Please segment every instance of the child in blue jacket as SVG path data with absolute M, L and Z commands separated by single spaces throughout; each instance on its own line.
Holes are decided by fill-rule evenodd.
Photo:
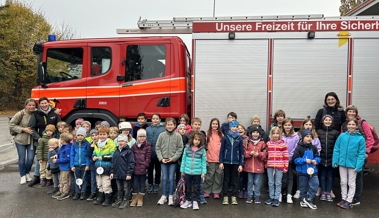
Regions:
M 181 206 L 181 208 L 187 208 L 193 206 L 194 211 L 199 209 L 198 202 L 200 199 L 200 187 L 201 179 L 205 178 L 206 170 L 206 150 L 202 145 L 204 144 L 203 135 L 199 132 L 195 132 L 190 139 L 190 143 L 188 147 L 184 150 L 182 158 L 181 166 L 180 171 L 185 180 L 186 193 L 185 196 L 186 201 Z
M 59 177 L 60 185 L 60 191 L 53 195 L 53 198 L 55 198 L 58 200 L 63 200 L 69 198 L 70 184 L 69 186 L 70 174 L 70 158 L 71 142 L 74 136 L 70 133 L 62 133 L 60 137 L 60 141 L 62 145 L 58 154 L 58 155 L 52 157 L 52 162 L 58 164 L 60 172 L 60 179 Z
M 72 200 L 78 200 L 76 199 L 84 200 L 86 196 L 87 182 L 86 176 L 90 176 L 89 167 L 90 163 L 90 159 L 87 155 L 88 150 L 91 145 L 85 138 L 86 136 L 86 129 L 80 126 L 76 132 L 76 140 L 71 147 L 70 156 L 70 163 L 71 171 L 73 171 L 75 176 L 75 181 L 78 179 L 82 179 L 82 183 L 80 186 L 75 183 L 75 194 Z
M 298 177 L 300 191 L 300 195 L 302 200 L 299 205 L 302 207 L 308 207 L 312 209 L 317 209 L 317 206 L 313 204 L 313 199 L 316 193 L 319 186 L 319 183 L 316 165 L 320 163 L 320 157 L 316 146 L 312 144 L 313 135 L 311 130 L 305 129 L 301 132 L 302 140 L 298 144 L 295 150 L 293 155 L 293 159 L 295 164 Z
M 357 131 L 358 123 L 357 119 L 353 118 L 349 118 L 347 122 L 348 131 L 341 134 L 338 138 L 334 147 L 332 162 L 333 167 L 339 167 L 342 200 L 336 205 L 344 209 L 348 209 L 352 208 L 352 201 L 355 193 L 356 187 L 356 176 L 358 172 L 361 172 L 363 167 L 366 153 L 366 145 L 364 137 Z
M 243 157 L 244 155 L 243 140 L 240 136 L 238 131 L 238 127 L 239 123 L 235 120 L 232 120 L 229 124 L 229 131 L 223 138 L 221 142 L 219 161 L 220 162 L 219 167 L 220 169 L 224 170 L 223 192 L 224 196 L 223 201 L 224 206 L 229 204 L 229 196 L 228 198 L 230 188 L 231 188 L 232 204 L 234 205 L 238 204 L 236 197 L 238 190 L 238 172 L 241 172 L 243 169 L 244 161 Z

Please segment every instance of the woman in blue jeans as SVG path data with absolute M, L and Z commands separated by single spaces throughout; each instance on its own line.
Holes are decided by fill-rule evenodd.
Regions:
M 181 135 L 175 131 L 176 126 L 176 122 L 174 118 L 167 118 L 165 122 L 165 127 L 166 131 L 161 133 L 157 139 L 156 148 L 156 152 L 158 159 L 161 163 L 162 177 L 162 195 L 160 199 L 157 204 L 162 206 L 167 200 L 167 193 L 168 195 L 168 205 L 174 205 L 173 199 L 174 189 L 174 177 L 176 169 L 177 161 L 181 157 L 183 150 L 183 143 Z
M 32 178 L 29 173 L 32 166 L 35 153 L 35 149 L 33 145 L 33 141 L 32 136 L 33 132 L 31 128 L 29 128 L 29 121 L 31 117 L 35 111 L 36 107 L 36 101 L 30 98 L 25 101 L 25 108 L 17 112 L 12 118 L 9 125 L 11 131 L 16 134 L 14 138 L 18 154 L 18 162 L 21 179 L 20 184 L 25 184 L 33 179 Z

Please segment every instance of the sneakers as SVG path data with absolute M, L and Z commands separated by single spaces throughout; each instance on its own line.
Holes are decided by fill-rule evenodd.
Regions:
M 335 198 L 335 195 L 331 189 L 331 192 L 330 193 L 332 198 Z
M 336 204 L 338 205 L 336 206 L 341 207 L 341 205 L 345 203 L 345 200 L 342 200 Z
M 247 191 L 244 191 L 244 193 L 243 198 L 246 199 L 248 198 L 248 194 Z
M 253 201 L 251 197 L 248 197 L 246 201 L 244 201 L 248 204 L 251 204 Z
M 280 205 L 280 203 L 278 199 L 274 199 L 271 204 L 271 205 L 275 207 L 279 207 Z
M 86 198 L 86 194 L 85 193 L 81 193 L 80 196 L 80 200 L 85 200 Z
M 52 198 L 56 199 L 62 195 L 62 193 L 58 191 L 59 192 L 56 192 L 53 196 L 52 194 Z
M 46 193 L 49 194 L 54 194 L 58 192 L 59 190 L 59 188 L 57 187 L 55 187 L 51 189 Z
M 330 202 L 333 202 L 333 199 L 330 193 L 327 193 L 326 196 L 326 200 Z
M 317 209 L 317 206 L 313 204 L 311 200 L 308 199 L 308 201 L 305 197 L 303 200 L 303 201 L 309 208 L 313 209 Z
M 204 198 L 209 198 L 210 196 L 208 193 L 204 192 Z
M 167 202 L 167 197 L 164 195 L 163 194 L 157 203 L 158 205 L 162 205 Z
M 272 204 L 274 200 L 273 199 L 269 199 L 265 201 L 266 206 L 267 205 L 271 205 Z
M 200 195 L 200 203 L 203 204 L 207 204 L 207 202 L 205 198 L 203 198 L 205 197 Z
M 153 184 L 148 184 L 147 191 L 149 193 L 153 193 Z
M 347 201 L 346 201 L 340 205 L 341 208 L 346 209 L 351 209 L 353 207 L 351 203 Z
M 255 197 L 254 202 L 256 204 L 260 204 L 261 202 L 259 197 Z
M 284 195 L 280 194 L 279 198 L 279 202 L 282 202 L 282 196 Z
M 228 205 L 229 203 L 229 198 L 228 197 L 224 197 L 223 200 L 222 204 L 224 205 Z
M 289 204 L 292 204 L 293 203 L 292 196 L 293 195 L 287 194 L 287 198 L 286 202 Z
M 326 199 L 326 194 L 324 191 L 321 195 L 320 200 L 325 201 L 326 201 L 327 197 Z
M 33 178 L 31 177 L 29 173 L 25 175 L 26 177 L 26 181 L 28 182 L 32 181 Z
M 199 206 L 197 201 L 193 201 L 193 210 L 199 210 Z
M 69 198 L 70 194 L 69 196 L 69 193 L 62 193 L 58 198 L 57 196 L 57 200 L 61 201 L 65 199 Z
M 169 207 L 170 206 L 174 206 L 173 197 L 172 195 L 169 195 L 168 202 Z
M 307 208 L 308 207 L 307 204 L 306 204 L 302 201 L 300 201 L 300 206 L 304 208 Z
M 191 202 L 186 200 L 186 201 L 179 207 L 184 209 L 192 207 L 192 203 Z
M 231 202 L 232 200 L 231 204 L 234 205 L 238 205 L 237 198 L 234 196 L 232 196 L 232 198 Z
M 360 205 L 360 200 L 356 198 L 354 198 L 351 204 L 352 205 Z
M 238 195 L 238 198 L 242 199 L 244 194 L 244 191 L 240 191 Z
M 320 186 L 317 190 L 316 194 L 314 195 L 319 196 L 321 195 L 321 188 Z
M 87 201 L 92 201 L 96 199 L 96 193 L 91 193 L 91 194 L 87 199 Z
M 220 197 L 218 193 L 214 193 L 213 196 L 214 199 L 219 199 Z
M 20 181 L 20 185 L 21 183 L 22 185 L 27 183 L 26 178 L 26 176 L 22 176 Z
M 159 184 L 154 184 L 153 187 L 153 193 L 158 193 L 159 189 Z
M 297 190 L 295 194 L 294 196 L 293 194 L 293 198 L 298 199 L 300 198 L 300 190 Z

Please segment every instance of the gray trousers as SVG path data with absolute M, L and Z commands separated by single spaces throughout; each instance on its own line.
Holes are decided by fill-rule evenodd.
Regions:
M 207 165 L 207 173 L 205 178 L 204 187 L 204 192 L 208 193 L 220 194 L 222 190 L 224 173 L 222 169 L 221 171 L 219 168 L 219 163 L 212 162 L 208 162 Z
M 59 182 L 59 174 L 61 173 L 52 173 L 52 177 L 54 186 L 54 188 L 58 188 Z

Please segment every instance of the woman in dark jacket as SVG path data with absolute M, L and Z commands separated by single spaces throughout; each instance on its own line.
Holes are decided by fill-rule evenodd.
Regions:
M 334 92 L 328 92 L 325 97 L 323 108 L 319 109 L 316 115 L 315 120 L 315 129 L 317 130 L 321 128 L 322 128 L 322 118 L 326 115 L 328 114 L 332 116 L 333 120 L 333 129 L 338 130 L 336 131 L 341 132 L 341 125 L 345 122 L 346 118 L 346 114 L 344 112 L 343 106 L 340 105 L 340 101 L 336 93 Z
M 50 106 L 48 98 L 42 96 L 39 100 L 39 106 L 36 111 L 35 111 L 33 116 L 31 116 L 29 123 L 30 128 L 33 130 L 33 134 L 34 144 L 36 148 L 38 145 L 37 140 L 42 137 L 43 132 L 48 124 L 52 124 L 52 125 L 56 126 L 59 121 L 61 121 L 61 119 L 59 115 L 60 111 L 55 109 Z M 28 185 L 30 187 L 40 182 L 40 168 L 39 163 L 37 160 L 35 163 L 35 173 L 33 179 Z

